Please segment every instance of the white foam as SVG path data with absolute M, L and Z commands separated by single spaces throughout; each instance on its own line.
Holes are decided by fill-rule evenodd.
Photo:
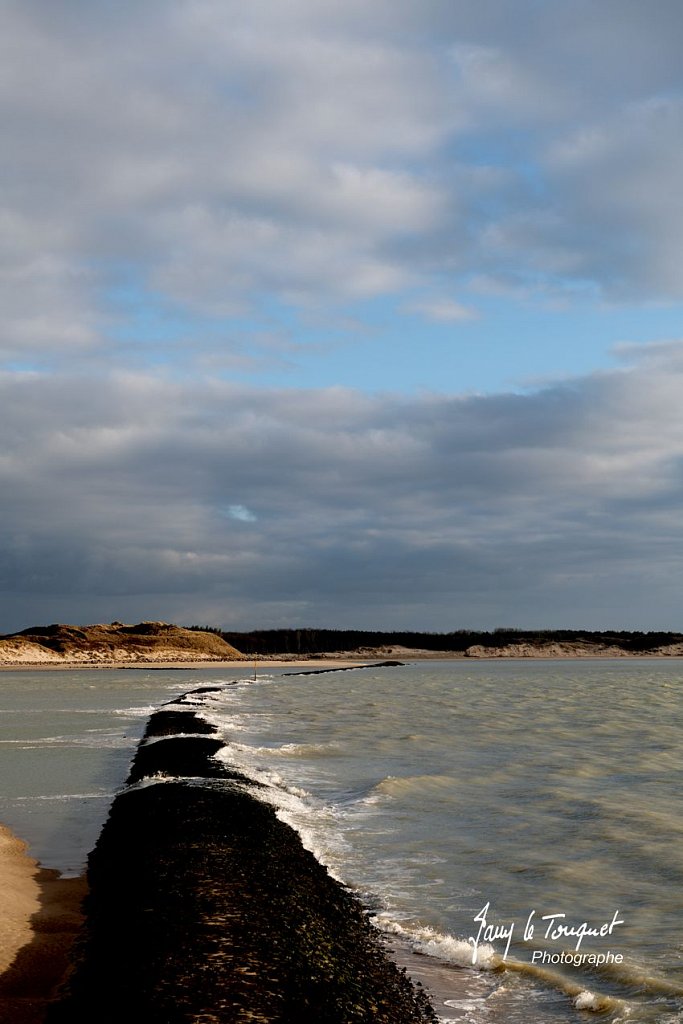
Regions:
M 24 750 L 54 749 L 59 748 L 71 749 L 75 748 L 98 749 L 104 748 L 113 749 L 125 749 L 131 747 L 131 741 L 128 737 L 115 733 L 91 733 L 87 736 L 53 736 L 18 739 L 1 740 L 0 745 L 9 745 Z
M 94 715 L 105 716 L 109 714 L 127 714 L 131 709 L 86 708 L 62 707 L 49 709 L 49 714 L 88 715 Z M 23 708 L 3 709 L 0 714 L 16 714 L 25 715 L 29 714 L 42 715 L 46 714 L 46 708 Z M 156 706 L 150 706 L 150 711 L 156 710 Z M 150 712 L 142 710 L 145 714 Z
M 339 749 L 339 745 L 334 743 L 295 743 L 291 742 L 272 748 L 268 748 L 269 752 L 279 756 L 302 757 L 313 756 L 317 756 L 331 752 Z M 265 748 L 257 748 L 259 752 L 267 750 Z
M 203 785 L 207 785 L 208 781 L 205 777 L 185 776 L 181 776 L 169 775 L 163 772 L 158 772 L 153 775 L 146 776 L 139 780 L 125 787 L 123 791 L 128 792 L 140 789 L 148 788 L 150 786 L 171 783 L 195 783 Z
M 456 781 L 452 776 L 441 774 L 424 774 L 412 776 L 397 776 L 389 775 L 374 785 L 361 802 L 371 806 L 386 800 L 429 799 L 433 801 L 443 795 L 447 796 L 452 793 Z
M 291 785 L 275 770 L 255 767 L 243 754 L 254 754 L 254 748 L 236 744 L 228 744 L 215 755 L 218 760 L 245 771 L 257 785 L 244 784 L 244 788 L 255 798 L 272 806 L 279 820 L 293 828 L 298 834 L 304 847 L 312 853 L 320 863 L 324 865 L 333 877 L 342 880 L 335 869 L 348 851 L 348 845 L 341 836 L 336 826 L 339 813 L 335 807 L 317 802 L 305 788 Z
M 61 801 L 95 799 L 111 799 L 115 794 L 109 791 L 103 791 L 99 792 L 42 795 L 19 796 L 12 798 L 16 802 L 40 802 Z
M 448 999 L 444 1000 L 444 1005 L 453 1008 L 467 1010 L 474 1010 L 481 1009 L 484 1001 L 485 1000 L 479 999 L 465 998 L 467 999 Z
M 217 728 L 221 734 L 225 735 L 226 733 L 236 731 L 242 731 L 247 728 L 247 716 L 230 713 L 218 713 L 204 710 L 198 713 L 198 717 Z
M 155 736 L 149 737 L 141 741 L 141 746 L 147 747 L 166 740 L 185 739 L 203 739 L 212 738 L 211 736 L 204 733 L 195 733 L 191 732 L 187 733 L 175 733 L 167 735 Z
M 119 716 L 134 717 L 148 717 L 159 709 L 156 705 L 147 705 L 143 706 L 134 706 L 126 708 L 112 710 L 112 714 Z M 75 713 L 94 713 L 101 714 L 105 712 L 95 710 L 91 712 L 83 710 Z
M 573 1004 L 576 1009 L 583 1010 L 591 1010 L 596 1011 L 601 1008 L 601 1000 L 588 990 L 584 990 L 577 995 L 573 1000 Z
M 421 926 L 406 928 L 386 913 L 381 913 L 374 918 L 380 930 L 390 934 L 398 935 L 407 942 L 415 952 L 450 962 L 462 967 L 467 967 L 483 970 L 492 970 L 498 967 L 501 961 L 499 956 L 490 944 L 478 945 L 476 959 L 473 964 L 473 948 L 471 943 L 448 934 L 443 934 L 428 926 Z

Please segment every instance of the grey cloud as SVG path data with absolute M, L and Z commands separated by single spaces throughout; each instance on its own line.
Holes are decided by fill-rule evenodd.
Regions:
M 0 429 L 7 440 L 0 463 L 4 507 L 0 603 L 5 630 L 46 618 L 125 618 L 140 616 L 203 619 L 247 627 L 277 623 L 412 626 L 443 629 L 514 622 L 523 606 L 526 625 L 678 626 L 671 598 L 681 540 L 680 507 L 683 494 L 683 419 L 680 412 L 682 351 L 671 342 L 625 369 L 569 382 L 531 394 L 465 398 L 432 395 L 419 398 L 371 397 L 345 390 L 261 392 L 213 382 L 188 383 L 130 374 L 98 380 L 6 374 L 0 385 Z
M 512 622 L 525 606 L 528 623 L 675 626 L 682 481 L 681 344 L 674 340 L 641 349 L 622 347 L 623 369 L 521 395 L 373 397 L 346 390 L 261 392 L 213 380 L 135 373 L 137 337 L 114 341 L 121 323 L 115 288 L 124 281 L 185 313 L 230 318 L 268 297 L 300 305 L 311 323 L 339 318 L 338 303 L 411 289 L 399 305 L 438 319 L 456 319 L 470 308 L 463 290 L 529 295 L 536 289 L 586 288 L 612 298 L 681 298 L 680 4 L 671 0 L 517 4 L 512 20 L 508 0 L 349 3 L 198 0 L 115 4 L 59 0 L 0 3 L 3 86 L 0 101 L 8 157 L 0 185 L 0 358 L 30 368 L 0 377 L 0 486 L 3 496 L 0 605 L 6 630 L 35 620 L 162 617 L 240 625 L 311 623 L 447 628 Z M 161 343 L 162 355 L 177 359 L 173 345 L 195 349 L 199 368 L 229 368 L 285 357 L 299 343 L 266 321 L 257 332 L 194 333 L 189 315 L 186 340 Z M 60 368 L 53 377 L 34 368 L 50 359 Z

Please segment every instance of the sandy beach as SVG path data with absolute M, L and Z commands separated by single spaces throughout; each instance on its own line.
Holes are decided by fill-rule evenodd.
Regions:
M 27 852 L 26 844 L 4 826 L 0 824 L 0 1021 L 15 1024 L 41 1024 L 48 1004 L 65 975 L 73 942 L 82 921 L 81 904 L 87 887 L 83 878 L 62 878 L 58 872 L 43 869 Z
M 389 649 L 370 653 L 341 652 L 308 657 L 277 655 L 256 658 L 246 657 L 242 660 L 176 660 L 104 661 L 96 660 L 91 661 L 25 662 L 0 662 L 0 671 L 28 671 L 131 670 L 232 670 L 266 672 L 271 668 L 314 669 L 337 668 L 341 669 L 376 664 L 388 659 L 404 661 L 441 660 L 463 660 L 464 654 L 457 652 L 437 652 L 422 650 Z
M 135 663 L 114 661 L 106 663 L 99 662 L 17 663 L 8 663 L 0 664 L 0 671 L 48 671 L 52 672 L 56 671 L 129 670 L 208 670 L 245 669 L 253 671 L 254 662 L 246 661 L 169 661 L 151 662 L 147 661 Z M 256 661 L 257 670 L 265 671 L 270 667 L 287 667 L 316 668 L 335 667 L 344 668 L 366 663 L 368 659 L 364 658 L 333 658 L 297 659 L 291 660 L 283 658 Z
M 415 652 L 390 655 L 384 654 L 369 658 L 331 655 L 327 657 L 301 658 L 273 657 L 256 661 L 256 674 L 263 674 L 274 668 L 310 670 L 370 667 L 389 657 L 406 663 L 428 661 L 506 660 L 513 661 L 540 660 L 562 660 L 601 661 L 611 658 L 646 661 L 664 661 L 683 656 L 683 652 L 677 651 L 670 654 L 654 653 L 632 654 L 625 653 L 563 654 L 540 653 L 520 655 L 484 655 L 473 658 L 459 652 Z M 139 671 L 238 670 L 254 672 L 254 663 L 247 660 L 240 661 L 154 662 L 81 662 L 0 664 L 0 675 L 4 672 L 107 671 Z

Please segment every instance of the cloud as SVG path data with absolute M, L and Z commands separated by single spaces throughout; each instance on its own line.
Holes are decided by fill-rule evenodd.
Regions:
M 227 511 L 229 517 L 235 520 L 243 522 L 254 522 L 258 519 L 249 509 L 242 505 L 229 505 Z
M 194 311 L 227 317 L 254 304 L 265 291 L 303 303 L 392 292 L 412 280 L 413 270 L 391 250 L 406 234 L 424 232 L 440 218 L 446 197 L 436 183 L 402 161 L 422 158 L 445 136 L 448 114 L 430 53 L 362 35 L 362 21 L 351 36 L 317 25 L 314 7 L 302 5 L 299 19 L 281 19 L 274 4 L 253 5 L 261 10 L 193 1 L 181 4 L 118 5 L 115 12 L 96 5 L 77 23 L 61 3 L 5 4 L 3 103 L 10 161 L 0 216 L 5 220 L 8 257 L 0 285 L 17 308 L 17 323 L 5 321 L 3 348 L 10 353 L 50 344 L 59 353 L 82 347 L 102 305 L 101 290 L 133 267 L 141 283 Z M 33 321 L 39 307 L 47 329 Z M 71 320 L 71 336 L 60 324 Z
M 41 619 L 165 617 L 248 625 L 300 622 L 448 627 L 512 621 L 521 607 L 527 622 L 675 625 L 681 487 L 680 342 L 620 350 L 622 368 L 520 395 L 402 397 L 339 389 L 266 391 L 231 384 L 227 375 L 289 366 L 302 345 L 350 347 L 362 381 L 364 343 L 378 328 L 377 299 L 437 322 L 456 323 L 473 314 L 466 296 L 482 295 L 481 307 L 560 296 L 620 303 L 680 302 L 683 149 L 680 53 L 683 7 L 675 0 L 608 0 L 546 5 L 520 0 L 511 19 L 509 0 L 394 2 L 159 0 L 105 4 L 80 0 L 6 0 L 0 5 L 4 160 L 0 194 L 0 326 L 3 529 L 0 562 L 6 628 Z
M 469 320 L 477 318 L 478 314 L 476 310 L 465 306 L 451 299 L 445 298 L 435 298 L 409 304 L 405 308 L 406 312 L 419 314 L 432 321 L 444 323 L 449 323 Z
M 284 9 L 272 0 L 245 5 L 197 0 L 114 5 L 8 0 L 2 6 L 2 109 L 7 157 L 0 200 L 0 297 L 4 312 L 0 350 L 5 358 L 75 358 L 111 343 L 112 288 L 131 272 L 153 300 L 200 315 L 227 318 L 266 306 L 273 299 L 305 308 L 325 308 L 379 295 L 442 291 L 444 279 L 459 287 L 478 279 L 500 288 L 571 290 L 584 283 L 616 302 L 626 297 L 681 299 L 680 270 L 681 79 L 676 46 L 683 20 L 680 4 L 659 0 L 654 17 L 639 3 L 518 4 L 513 24 L 506 4 L 445 3 L 345 5 L 300 0 Z
M 120 374 L 104 379 L 6 373 L 0 381 L 0 428 L 6 441 L 0 461 L 5 523 L 0 551 L 1 606 L 5 630 L 48 619 L 161 617 L 242 626 L 304 624 L 448 629 L 519 621 L 519 625 L 677 627 L 679 623 L 683 426 L 680 403 L 683 363 L 680 344 L 669 343 L 630 353 L 635 361 L 617 370 L 575 379 L 525 395 L 376 397 L 345 389 L 262 391 L 211 381 L 185 383 L 143 374 Z

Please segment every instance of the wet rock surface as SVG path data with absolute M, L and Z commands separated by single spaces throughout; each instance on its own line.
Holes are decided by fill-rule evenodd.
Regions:
M 144 739 L 182 734 L 215 734 L 217 730 L 214 726 L 196 714 L 185 711 L 161 711 L 154 714 L 150 719 L 144 735 Z
M 389 958 L 360 901 L 330 875 L 303 846 L 297 833 L 277 818 L 274 809 L 237 784 L 245 777 L 214 758 L 222 741 L 202 736 L 179 736 L 141 744 L 128 782 L 135 782 L 157 772 L 194 778 L 132 788 L 118 796 L 89 863 L 90 894 L 86 904 L 87 925 L 78 962 L 63 1000 L 50 1011 L 47 1024 L 79 1024 L 145 1021 L 149 1024 L 231 1024 L 235 1022 L 416 1024 L 437 1019 L 426 997 Z M 166 711 L 151 718 L 148 736 L 173 727 Z M 178 732 L 193 732 L 190 721 L 177 721 Z M 196 717 L 189 709 L 180 719 Z

